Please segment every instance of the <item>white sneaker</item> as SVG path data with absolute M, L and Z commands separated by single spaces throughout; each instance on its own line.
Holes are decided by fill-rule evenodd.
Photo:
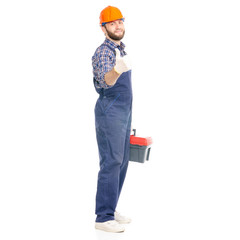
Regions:
M 99 230 L 103 230 L 104 231 L 117 233 L 122 232 L 124 232 L 125 228 L 120 224 L 116 221 L 114 220 L 109 220 L 111 221 L 101 222 L 96 222 L 95 224 L 95 228 Z
M 116 212 L 115 211 L 114 216 L 116 221 L 121 224 L 127 224 L 131 222 L 131 219 L 127 217 L 121 215 L 120 213 Z

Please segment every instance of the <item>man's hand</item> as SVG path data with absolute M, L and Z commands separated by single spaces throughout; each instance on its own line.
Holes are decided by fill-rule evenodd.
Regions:
M 122 74 L 124 72 L 126 72 L 130 70 L 131 68 L 130 59 L 129 61 L 128 55 L 126 55 L 123 57 L 121 57 L 120 52 L 118 48 L 115 49 L 116 53 L 116 66 L 115 64 L 114 69 L 117 73 Z
M 116 64 L 112 70 L 106 73 L 104 78 L 106 83 L 111 86 L 113 86 L 116 82 L 117 80 L 123 72 L 126 72 L 131 69 L 131 66 L 130 61 L 127 55 L 126 55 L 123 57 L 121 57 L 119 49 L 116 48 Z

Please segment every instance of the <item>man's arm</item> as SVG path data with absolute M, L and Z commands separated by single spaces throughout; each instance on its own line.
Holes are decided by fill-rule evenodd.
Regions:
M 122 73 L 127 71 L 131 69 L 130 63 L 127 56 L 121 57 L 119 49 L 116 48 L 116 63 L 114 68 L 110 71 L 105 74 L 104 79 L 107 84 L 111 86 L 115 84 L 118 78 Z

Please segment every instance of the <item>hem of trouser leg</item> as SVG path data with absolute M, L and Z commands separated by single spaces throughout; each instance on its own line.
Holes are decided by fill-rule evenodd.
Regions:
M 103 222 L 114 220 L 115 220 L 114 217 L 109 217 L 107 218 L 98 218 L 97 217 L 96 222 L 102 223 Z

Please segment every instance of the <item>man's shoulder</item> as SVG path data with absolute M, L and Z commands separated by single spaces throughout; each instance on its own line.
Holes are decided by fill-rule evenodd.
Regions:
M 96 50 L 94 54 L 94 56 L 113 56 L 115 55 L 113 49 L 106 44 L 104 43 L 102 43 Z

